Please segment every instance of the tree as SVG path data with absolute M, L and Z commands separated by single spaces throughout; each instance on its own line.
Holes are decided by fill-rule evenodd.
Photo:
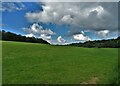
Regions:
M 39 43 L 48 44 L 48 42 L 42 39 L 37 38 L 33 37 L 31 37 L 21 36 L 20 34 L 18 35 L 14 33 L 9 32 L 5 32 L 3 29 L 1 32 L 0 30 L 0 37 L 2 37 L 2 40 L 11 41 L 15 41 L 26 42 Z

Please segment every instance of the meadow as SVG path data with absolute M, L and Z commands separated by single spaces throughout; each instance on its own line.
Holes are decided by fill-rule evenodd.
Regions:
M 5 84 L 112 84 L 116 82 L 117 81 L 118 71 L 118 49 L 116 48 L 87 48 L 71 46 L 56 46 L 44 44 L 32 43 L 6 41 L 2 41 L 2 68 L 3 66 L 2 73 L 2 83 Z

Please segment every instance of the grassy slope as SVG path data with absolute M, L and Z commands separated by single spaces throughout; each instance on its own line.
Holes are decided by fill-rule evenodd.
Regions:
M 24 43 L 20 42 L 5 42 L 4 40 L 3 45 L 3 83 L 10 84 L 24 84 L 28 83 L 29 84 L 34 83 L 32 84 L 47 83 L 54 83 L 52 84 L 58 83 L 62 83 L 66 84 L 67 83 L 74 84 L 78 83 L 77 84 L 84 82 L 88 82 L 90 83 L 91 78 L 97 77 L 97 81 L 94 82 L 105 84 L 110 83 L 112 83 L 116 78 L 117 74 L 118 54 L 117 49 L 112 49 L 108 48 L 106 49 L 100 48 L 102 49 L 94 48 L 85 48 L 66 46 L 53 46 L 41 44 Z
M 2 42 L 0 40 L 0 85 L 2 85 Z

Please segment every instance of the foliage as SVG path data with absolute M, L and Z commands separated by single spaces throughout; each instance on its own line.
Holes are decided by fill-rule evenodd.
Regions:
M 120 48 L 120 44 L 119 46 L 120 41 L 120 37 L 116 38 L 118 39 L 113 39 L 103 40 L 99 40 L 89 41 L 82 43 L 74 43 L 66 45 L 68 46 L 74 46 L 83 47 L 94 48 L 92 47 L 101 48 Z M 1 35 L 0 33 L 0 36 L 2 36 L 2 40 L 10 41 L 14 41 L 27 42 L 37 43 L 50 44 L 48 42 L 42 39 L 37 38 L 33 37 L 27 37 L 19 35 L 14 34 L 14 33 L 9 32 L 5 32 L 4 30 L 2 31 L 0 31 Z M 63 46 L 62 44 L 61 46 Z
M 39 43 L 47 44 L 49 43 L 45 41 L 45 40 L 33 37 L 28 37 L 15 34 L 10 32 L 6 32 L 3 30 L 4 31 L 0 31 L 0 33 L 3 41 L 4 40 L 9 41 L 13 41 L 26 42 Z
M 119 37 L 116 39 L 100 40 L 90 41 L 89 41 L 82 43 L 74 43 L 69 45 L 74 46 L 85 47 L 94 48 L 92 47 L 101 48 L 120 48 L 120 44 L 119 46 L 120 41 L 120 37 Z

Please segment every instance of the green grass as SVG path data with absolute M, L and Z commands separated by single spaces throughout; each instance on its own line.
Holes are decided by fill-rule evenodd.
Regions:
M 100 84 L 110 84 L 115 82 L 117 78 L 118 74 L 118 49 L 112 48 L 85 48 L 69 46 L 54 46 L 42 44 L 27 43 L 21 42 L 8 42 L 4 41 L 2 42 L 3 48 L 3 84 L 51 84 L 59 84 L 57 83 L 64 84 L 79 84 L 85 82 L 92 83 L 92 81 L 97 83 Z M 94 77 L 97 77 L 97 80 L 94 80 Z
M 0 85 L 2 85 L 2 42 L 0 40 Z

